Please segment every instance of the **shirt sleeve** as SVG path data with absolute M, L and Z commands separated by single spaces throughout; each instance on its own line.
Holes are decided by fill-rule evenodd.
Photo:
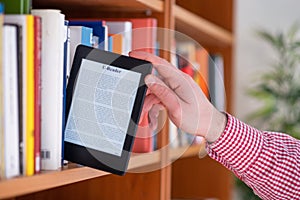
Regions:
M 211 144 L 206 145 L 207 151 L 210 157 L 221 163 L 227 168 L 234 172 L 234 174 L 252 188 L 257 195 L 266 200 L 277 199 L 300 199 L 300 141 L 286 134 L 274 132 L 260 131 L 240 121 L 227 113 L 227 124 L 225 129 L 221 136 L 218 140 Z

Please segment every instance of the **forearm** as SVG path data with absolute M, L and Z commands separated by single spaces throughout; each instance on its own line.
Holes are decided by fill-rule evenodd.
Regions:
M 285 134 L 269 132 L 262 132 L 241 122 L 228 114 L 228 121 L 224 131 L 219 139 L 212 144 L 208 144 L 207 147 L 208 154 L 214 159 L 218 161 L 231 170 L 242 180 L 248 185 L 253 188 L 256 193 L 263 199 L 299 199 L 300 195 L 300 142 L 297 140 Z

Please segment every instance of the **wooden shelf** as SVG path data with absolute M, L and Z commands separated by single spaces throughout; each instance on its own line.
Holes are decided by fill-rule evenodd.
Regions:
M 180 159 L 189 157 L 198 156 L 200 155 L 198 154 L 205 155 L 206 153 L 205 146 L 204 142 L 200 143 L 202 144 L 192 145 L 188 147 L 183 147 L 172 149 L 170 149 L 169 154 L 169 158 L 172 160 L 170 161 L 174 161 L 180 158 Z
M 174 5 L 174 10 L 175 22 L 176 30 L 189 36 L 195 40 L 201 45 L 210 46 L 218 46 L 222 47 L 227 46 L 231 46 L 233 42 L 233 37 L 232 33 L 228 31 L 223 28 L 218 26 L 203 18 L 177 5 Z
M 0 181 L 0 199 L 10 198 L 40 191 L 53 188 L 86 180 L 103 176 L 110 175 L 110 173 L 94 169 L 87 167 L 79 167 L 75 164 L 70 164 L 61 170 L 55 171 L 51 171 L 43 172 L 37 175 L 26 177 L 22 177 L 6 180 Z M 128 171 L 133 170 L 143 170 L 155 165 L 159 166 L 160 162 L 160 152 L 157 151 L 155 152 L 139 154 L 132 155 L 128 165 Z
M 60 171 L 47 172 L 37 175 L 27 177 L 23 177 L 2 181 L 0 183 L 0 199 L 12 198 L 15 197 L 40 191 L 49 189 L 69 184 L 98 177 L 108 175 L 108 173 L 90 168 L 86 167 L 77 167 L 79 168 L 68 169 Z
M 88 1 L 77 0 L 33 0 L 33 5 L 38 4 L 38 7 L 43 8 L 41 7 L 48 8 L 54 7 L 57 8 L 62 8 L 67 6 L 71 8 L 78 7 L 93 7 L 94 10 L 104 10 L 102 9 L 113 11 L 111 10 L 120 11 L 130 11 L 151 10 L 158 12 L 163 12 L 164 8 L 163 5 L 163 1 L 159 0 L 125 0 L 127 1 L 121 0 L 86 0 Z
M 79 167 L 75 164 L 71 164 L 61 170 L 55 171 L 48 171 L 41 174 L 36 175 L 28 177 L 21 177 L 8 180 L 0 181 L 0 199 L 11 198 L 32 193 L 66 185 L 82 181 L 99 177 L 104 176 L 110 175 L 110 173 L 94 169 L 87 167 Z M 154 151 L 156 152 L 137 154 L 133 154 L 129 162 L 128 167 L 128 173 L 132 170 L 145 170 L 150 169 L 154 167 L 158 167 L 161 163 L 161 156 L 160 151 Z M 193 145 L 189 147 L 182 147 L 174 149 L 170 149 L 169 153 L 170 159 L 172 161 L 179 158 L 184 158 L 188 157 L 197 156 L 200 151 L 204 150 L 204 143 L 199 145 Z

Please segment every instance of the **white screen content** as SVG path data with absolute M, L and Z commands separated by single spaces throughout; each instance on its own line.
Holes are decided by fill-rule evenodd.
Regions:
M 141 75 L 140 73 L 135 72 L 85 59 L 83 59 L 78 74 L 73 93 L 73 96 L 68 119 L 65 131 L 65 141 L 114 155 L 121 156 L 122 151 L 129 123 L 131 119 L 131 115 Z

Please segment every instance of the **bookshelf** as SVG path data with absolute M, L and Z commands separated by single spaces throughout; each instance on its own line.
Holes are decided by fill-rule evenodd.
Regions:
M 183 154 L 185 147 L 174 149 L 168 149 L 140 155 L 133 155 L 129 163 L 129 173 L 121 177 L 86 167 L 79 167 L 75 165 L 71 165 L 58 171 L 46 172 L 30 177 L 21 177 L 8 180 L 0 181 L 0 199 L 52 199 L 56 198 L 63 199 L 159 199 L 215 197 L 221 199 L 231 199 L 231 192 L 232 182 L 230 173 L 210 158 L 198 159 L 199 152 L 204 155 L 205 147 L 203 143 L 198 145 L 189 147 Z M 219 1 L 215 0 L 208 1 L 186 0 L 168 0 L 90 0 L 86 1 L 76 0 L 33 0 L 33 8 L 58 8 L 68 17 L 97 17 L 101 18 L 122 17 L 156 17 L 158 21 L 158 27 L 174 29 L 190 36 L 210 51 L 220 53 L 224 56 L 225 64 L 225 74 L 226 78 L 225 85 L 227 93 L 227 110 L 231 112 L 232 58 L 232 48 L 234 40 L 234 36 L 232 32 L 233 6 L 232 0 Z M 159 135 L 158 146 L 163 148 L 168 142 L 168 126 L 165 125 Z M 167 47 L 171 45 L 171 35 L 166 35 L 161 36 L 162 45 Z M 150 169 L 164 165 L 172 160 L 176 162 L 156 171 L 144 172 Z M 161 52 L 161 56 L 169 60 L 170 56 L 168 52 Z M 133 170 L 141 173 L 130 173 Z

